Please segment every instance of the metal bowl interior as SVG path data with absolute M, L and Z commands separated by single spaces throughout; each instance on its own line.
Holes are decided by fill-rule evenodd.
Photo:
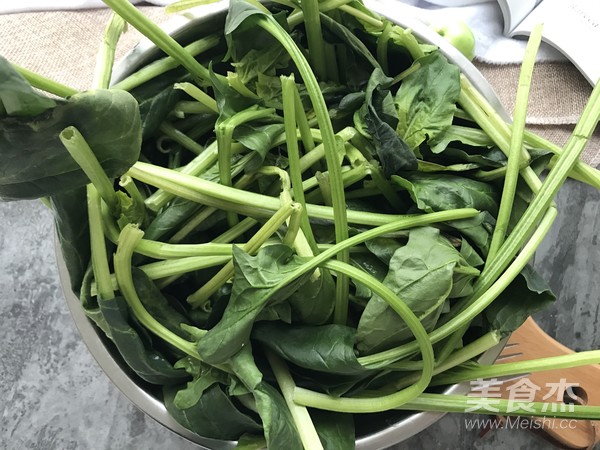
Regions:
M 110 340 L 86 316 L 77 297 L 71 291 L 68 273 L 57 240 L 56 247 L 61 282 L 68 306 L 81 336 L 92 355 L 113 383 L 136 407 L 167 428 L 203 448 L 222 450 L 235 448 L 235 442 L 212 439 L 200 436 L 183 427 L 169 415 L 160 398 L 160 393 L 156 388 L 140 379 L 127 366 Z M 403 27 L 408 28 L 421 40 L 438 46 L 450 61 L 454 62 L 503 117 L 509 118 L 493 90 L 478 70 L 457 50 L 416 18 L 409 16 L 395 1 L 364 0 L 367 7 Z M 378 426 L 367 430 L 356 439 L 357 449 L 372 450 L 388 448 L 424 430 L 442 417 L 443 413 L 407 413 L 392 419 L 383 416 Z M 183 16 L 177 16 L 162 27 L 183 44 L 195 37 L 222 29 L 228 5 L 226 1 L 193 10 Z M 156 58 L 159 52 L 151 41 L 143 40 L 118 64 L 113 73 L 113 79 L 117 81 Z M 504 342 L 481 355 L 480 362 L 487 364 L 492 363 L 502 350 Z M 442 390 L 447 394 L 465 394 L 469 389 L 468 384 L 457 384 Z

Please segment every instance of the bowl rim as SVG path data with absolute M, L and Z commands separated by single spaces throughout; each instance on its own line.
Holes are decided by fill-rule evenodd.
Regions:
M 72 292 L 68 271 L 62 253 L 57 235 L 55 245 L 59 276 L 66 302 L 79 333 L 92 356 L 111 381 L 137 408 L 172 432 L 207 450 L 227 450 L 235 448 L 236 442 L 203 437 L 187 429 L 174 420 L 167 411 L 163 403 L 141 387 L 129 375 L 105 345 L 106 338 L 86 315 L 77 296 Z M 467 58 L 448 42 L 413 15 L 414 11 L 393 0 L 363 0 L 366 7 L 404 28 L 410 29 L 417 38 L 437 46 L 448 59 L 460 67 L 462 72 L 506 121 L 511 119 L 491 86 L 475 66 Z M 441 419 L 447 413 L 425 412 L 411 414 L 399 421 L 377 432 L 356 439 L 356 448 L 360 450 L 380 450 L 399 443 L 419 433 Z M 175 37 L 195 24 L 226 14 L 228 7 L 228 0 L 223 0 L 218 2 L 194 8 L 183 14 L 177 15 L 160 25 L 163 30 Z M 145 37 L 115 65 L 113 72 L 113 80 L 120 80 L 144 63 L 152 52 L 156 51 L 156 46 Z M 485 352 L 478 361 L 483 364 L 492 364 L 502 350 L 508 338 L 504 338 L 499 344 Z M 464 395 L 469 391 L 469 383 L 454 384 L 445 390 L 444 394 Z

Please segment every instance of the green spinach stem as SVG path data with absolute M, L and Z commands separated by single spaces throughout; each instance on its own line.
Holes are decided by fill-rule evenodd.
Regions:
M 104 35 L 103 43 L 97 56 L 97 60 L 92 85 L 93 86 L 100 89 L 107 89 L 110 85 L 111 78 L 115 57 L 116 46 L 120 37 L 127 29 L 127 23 L 117 14 L 113 13 L 105 30 Z
M 170 56 L 168 56 L 152 62 L 118 82 L 112 85 L 112 89 L 120 89 L 129 91 L 159 76 L 180 66 L 180 61 Z M 184 47 L 185 51 L 195 58 L 205 52 L 217 46 L 221 40 L 216 34 L 202 38 Z
M 188 70 L 191 75 L 202 81 L 209 82 L 210 78 L 209 71 L 203 66 L 175 40 L 165 31 L 158 25 L 149 19 L 137 8 L 127 0 L 102 0 L 106 5 L 149 39 L 158 47 L 177 61 Z
M 450 373 L 442 373 L 435 377 L 429 385 L 433 386 L 451 384 L 467 381 L 481 379 L 495 378 L 548 370 L 553 370 L 570 368 L 600 363 L 600 350 L 584 351 L 572 354 L 541 358 L 533 360 L 513 362 L 511 363 L 500 363 L 492 365 L 476 365 L 472 367 L 457 368 Z
M 413 400 L 395 407 L 395 409 L 411 411 L 422 411 L 456 413 L 487 413 L 491 410 L 500 415 L 522 416 L 529 417 L 549 417 L 588 420 L 598 420 L 600 416 L 600 406 L 587 406 L 573 405 L 568 408 L 558 408 L 549 410 L 549 403 L 536 402 L 528 403 L 526 408 L 519 407 L 514 401 L 496 398 L 470 397 L 462 395 L 440 394 L 432 394 L 424 393 Z M 334 411 L 353 413 L 367 412 L 374 408 L 368 408 L 369 401 L 376 405 L 380 397 L 360 399 L 350 398 L 337 398 L 303 388 L 296 387 L 294 394 L 294 401 L 298 404 L 310 407 Z M 365 405 L 364 409 L 358 406 Z
M 456 315 L 452 314 L 452 319 L 432 331 L 429 335 L 431 342 L 435 343 L 462 329 L 465 323 L 469 323 L 500 295 L 504 290 L 516 277 L 531 259 L 537 248 L 549 230 L 555 218 L 557 213 L 555 208 L 550 208 L 529 240 L 512 263 L 490 287 L 465 306 L 460 314 Z M 395 348 L 361 358 L 361 363 L 366 366 L 387 362 L 391 363 L 412 354 L 419 349 L 415 341 Z
M 341 242 L 348 238 L 348 222 L 346 208 L 344 188 L 340 169 L 339 146 L 335 137 L 328 110 L 317 80 L 310 66 L 301 51 L 288 33 L 270 16 L 262 16 L 257 18 L 257 24 L 268 32 L 279 41 L 290 55 L 302 77 L 313 106 L 322 135 L 326 161 L 331 183 L 332 204 L 336 242 Z M 349 280 L 341 275 L 336 282 L 336 305 L 334 311 L 334 323 L 346 324 L 348 309 Z M 343 262 L 349 261 L 349 251 L 343 251 L 338 256 L 339 260 Z
M 94 153 L 83 136 L 76 127 L 71 126 L 66 128 L 60 133 L 59 138 L 71 156 L 84 172 L 96 188 L 113 213 L 117 214 L 119 211 L 119 202 L 111 180 L 108 177 Z
M 92 184 L 87 184 L 87 195 L 88 223 L 89 224 L 90 244 L 92 268 L 97 288 L 97 295 L 102 299 L 109 300 L 114 298 L 114 294 L 113 285 L 110 274 L 110 270 L 102 223 L 101 198 L 97 190 Z
M 506 235 L 513 207 L 513 203 L 520 171 L 520 158 L 523 146 L 523 138 L 526 122 L 531 82 L 537 52 L 541 42 L 542 34 L 542 25 L 538 25 L 533 29 L 529 38 L 519 78 L 515 109 L 511 131 L 509 152 L 499 210 L 487 258 L 488 261 L 492 261 L 503 243 Z
M 55 95 L 59 97 L 66 98 L 78 93 L 78 90 L 55 81 L 15 64 L 11 66 L 18 72 L 34 87 Z
M 320 440 L 307 408 L 294 402 L 293 398 L 296 385 L 284 361 L 277 355 L 270 351 L 265 350 L 265 354 L 281 391 L 287 406 L 291 414 L 305 449 L 316 450 L 322 450 L 323 446 Z
M 114 259 L 114 266 L 115 274 L 119 289 L 137 320 L 149 331 L 193 358 L 200 359 L 200 357 L 193 342 L 186 341 L 172 332 L 157 321 L 144 307 L 136 291 L 133 281 L 131 260 L 135 248 L 144 235 L 143 231 L 132 225 L 127 225 L 121 232 L 117 249 Z

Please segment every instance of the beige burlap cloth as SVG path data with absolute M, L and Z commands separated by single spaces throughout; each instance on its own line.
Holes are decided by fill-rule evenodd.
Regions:
M 90 88 L 94 70 L 96 54 L 102 39 L 102 35 L 110 14 L 107 9 L 78 11 L 33 13 L 0 15 L 0 54 L 15 63 L 77 89 Z M 570 63 L 539 63 L 535 69 L 528 113 L 528 129 L 541 135 L 561 146 L 565 143 L 591 91 L 591 87 Z M 489 81 L 506 109 L 512 114 L 519 71 L 519 65 L 495 65 L 476 62 L 478 67 Z M 600 131 L 598 128 L 583 154 L 582 159 L 594 166 L 600 165 Z M 142 36 L 132 27 L 120 40 L 117 51 L 117 58 L 121 57 L 137 43 Z M 140 6 L 143 12 L 159 24 L 170 18 L 161 7 Z

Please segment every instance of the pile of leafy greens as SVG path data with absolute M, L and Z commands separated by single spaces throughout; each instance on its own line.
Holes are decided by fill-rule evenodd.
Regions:
M 43 198 L 52 210 L 73 288 L 88 316 L 109 339 L 136 376 L 157 388 L 170 414 L 185 427 L 204 437 L 238 441 L 240 448 L 354 449 L 355 437 L 380 429 L 410 411 L 466 411 L 467 398 L 436 393 L 429 386 L 530 371 L 529 362 L 486 367 L 477 364 L 477 357 L 500 342 L 534 312 L 555 300 L 548 287 L 528 263 L 556 215 L 553 197 L 568 175 L 600 187 L 598 172 L 579 161 L 579 156 L 599 117 L 598 87 L 572 138 L 562 149 L 522 129 L 529 74 L 525 63 L 514 125 L 507 124 L 437 47 L 417 40 L 411 32 L 371 12 L 359 1 L 280 0 L 266 7 L 251 0 L 231 0 L 224 24 L 208 35 L 200 25 L 195 40 L 178 44 L 125 0 L 104 0 L 114 11 L 103 45 L 93 90 L 81 93 L 0 59 L 0 199 Z M 140 30 L 167 54 L 109 87 L 115 45 L 127 22 Z M 598 351 L 537 361 L 536 369 L 599 362 Z M 532 403 L 522 410 L 495 399 L 499 412 L 521 415 L 548 415 L 544 404 Z M 599 407 L 578 406 L 555 414 L 567 417 L 600 419 Z M 538 176 L 552 166 L 543 182 Z

